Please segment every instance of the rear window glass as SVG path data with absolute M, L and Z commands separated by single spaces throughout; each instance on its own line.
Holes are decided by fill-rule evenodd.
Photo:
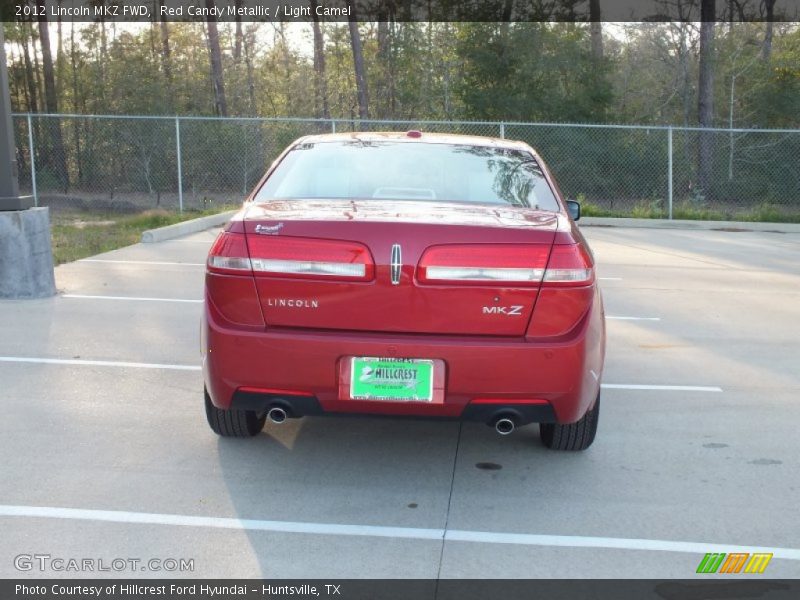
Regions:
M 558 212 L 558 204 L 538 164 L 530 153 L 515 149 L 453 144 L 353 140 L 299 144 L 289 152 L 256 195 L 256 202 L 276 199 L 353 199 L 439 201 L 510 205 Z

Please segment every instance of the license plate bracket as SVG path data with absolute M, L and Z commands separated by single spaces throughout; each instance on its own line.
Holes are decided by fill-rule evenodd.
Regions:
M 340 399 L 357 401 L 442 403 L 444 398 L 444 362 L 438 359 L 352 356 L 343 358 L 340 365 Z

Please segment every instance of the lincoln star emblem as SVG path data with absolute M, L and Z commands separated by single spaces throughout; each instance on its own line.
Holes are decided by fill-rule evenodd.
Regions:
M 393 285 L 398 285 L 400 282 L 402 263 L 401 248 L 399 244 L 395 244 L 392 246 L 391 259 L 391 281 Z

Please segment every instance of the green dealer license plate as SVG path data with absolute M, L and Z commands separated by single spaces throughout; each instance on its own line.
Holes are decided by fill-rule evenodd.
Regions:
M 422 359 L 404 359 L 361 357 L 352 357 L 351 362 L 351 376 L 350 395 L 352 399 L 369 400 L 412 401 L 431 402 L 433 397 L 433 379 L 434 361 Z

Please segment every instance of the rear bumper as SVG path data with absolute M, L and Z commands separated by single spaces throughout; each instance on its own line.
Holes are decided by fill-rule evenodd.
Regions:
M 236 409 L 249 410 L 264 414 L 273 408 L 282 408 L 290 419 L 308 416 L 369 416 L 383 415 L 395 418 L 410 418 L 459 419 L 484 423 L 492 425 L 500 418 L 511 418 L 517 427 L 533 423 L 552 423 L 557 421 L 551 403 L 545 401 L 534 403 L 507 402 L 487 403 L 472 402 L 464 407 L 462 412 L 458 415 L 425 414 L 421 413 L 398 415 L 376 410 L 369 412 L 362 411 L 354 412 L 350 411 L 340 412 L 324 409 L 317 397 L 247 391 L 240 388 L 234 394 L 230 407 Z
M 518 425 L 534 422 L 574 423 L 592 406 L 599 389 L 604 357 L 605 331 L 601 298 L 598 290 L 590 309 L 571 333 L 554 341 L 444 336 L 381 334 L 278 329 L 246 330 L 225 321 L 212 304 L 206 301 L 201 339 L 205 383 L 213 404 L 221 409 L 236 408 L 261 411 L 273 406 L 282 406 L 290 416 L 337 414 L 358 414 L 461 419 L 490 422 L 500 413 L 514 415 Z M 389 356 L 442 359 L 445 365 L 445 395 L 442 403 L 368 401 L 341 399 L 338 380 L 340 361 L 351 356 Z

